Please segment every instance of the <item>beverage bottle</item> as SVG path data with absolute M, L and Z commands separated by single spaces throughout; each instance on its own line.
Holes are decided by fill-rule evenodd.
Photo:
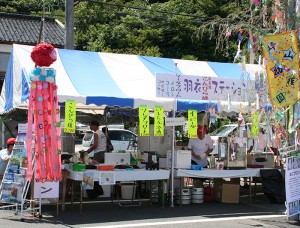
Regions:
M 211 169 L 214 169 L 216 164 L 215 157 L 212 153 L 210 160 L 210 165 Z

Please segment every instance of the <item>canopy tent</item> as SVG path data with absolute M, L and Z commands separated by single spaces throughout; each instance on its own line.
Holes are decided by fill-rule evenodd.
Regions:
M 167 98 L 156 98 L 155 79 L 156 73 L 163 73 L 212 77 L 244 79 L 254 79 L 254 74 L 260 71 L 261 67 L 257 65 L 246 64 L 246 71 L 243 71 L 241 64 L 195 61 L 121 54 L 81 51 L 74 50 L 56 49 L 57 53 L 57 61 L 50 66 L 56 69 L 59 102 L 65 102 L 68 98 L 85 105 L 93 104 L 98 106 L 101 105 L 137 108 L 141 105 L 148 105 L 150 109 L 157 105 L 163 106 L 165 110 L 170 110 L 174 109 L 174 100 Z M 18 45 L 13 45 L 0 100 L 0 113 L 5 113 L 19 106 L 28 100 L 30 90 L 29 83 L 29 77 L 30 73 L 34 67 L 34 64 L 30 57 L 33 46 Z M 178 100 L 175 105 L 177 110 L 187 110 L 191 108 L 201 111 L 213 106 L 217 109 L 217 102 L 190 100 Z

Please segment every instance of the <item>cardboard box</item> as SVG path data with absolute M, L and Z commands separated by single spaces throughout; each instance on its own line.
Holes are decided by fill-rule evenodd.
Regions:
M 238 184 L 226 183 L 226 182 L 222 184 L 222 198 L 221 202 L 224 203 L 239 203 L 240 189 L 240 185 Z
M 240 184 L 240 178 L 230 178 L 230 183 L 235 184 Z

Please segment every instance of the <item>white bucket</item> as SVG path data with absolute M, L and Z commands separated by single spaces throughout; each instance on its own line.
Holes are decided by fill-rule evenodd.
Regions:
M 135 199 L 136 191 L 136 186 L 134 185 L 121 185 L 121 198 L 126 200 L 131 199 Z

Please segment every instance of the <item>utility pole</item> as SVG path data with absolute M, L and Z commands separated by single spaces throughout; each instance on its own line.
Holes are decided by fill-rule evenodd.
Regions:
M 65 0 L 65 49 L 74 49 L 74 0 Z

